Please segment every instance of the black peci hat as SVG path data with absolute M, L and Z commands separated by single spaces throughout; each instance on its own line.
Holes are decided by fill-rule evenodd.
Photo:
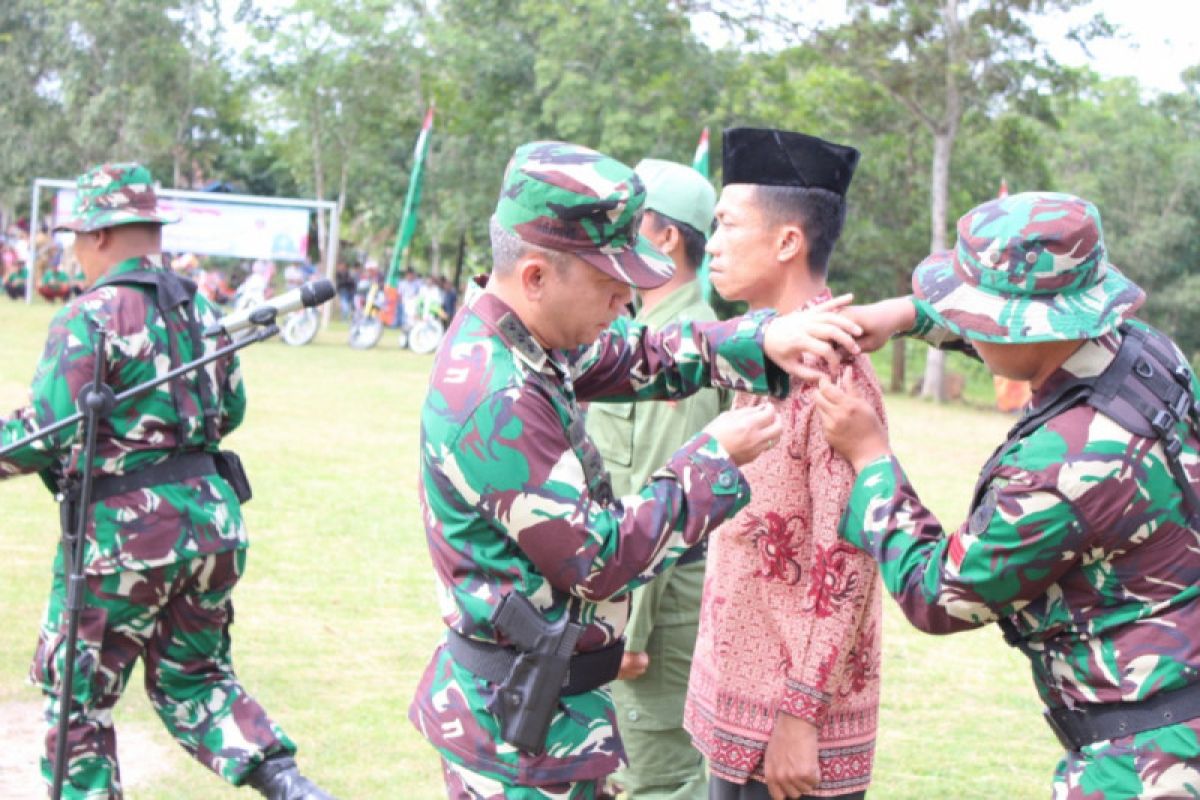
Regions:
M 845 197 L 860 156 L 859 150 L 801 133 L 771 129 L 749 128 L 730 128 L 723 132 L 723 184 L 750 184 L 824 189 Z

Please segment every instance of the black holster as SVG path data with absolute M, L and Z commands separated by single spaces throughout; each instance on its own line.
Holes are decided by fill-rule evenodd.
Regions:
M 234 491 L 239 503 L 246 504 L 252 497 L 252 490 L 248 477 L 238 454 L 232 451 L 222 450 L 213 456 L 218 474 L 228 483 Z

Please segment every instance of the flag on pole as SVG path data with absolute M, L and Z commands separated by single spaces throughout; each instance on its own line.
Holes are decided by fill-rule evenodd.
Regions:
M 693 159 L 692 167 L 707 179 L 710 177 L 709 162 L 709 129 L 706 125 L 702 131 Z M 698 277 L 701 287 L 702 296 L 706 302 L 711 303 L 714 295 L 709 274 L 709 257 L 706 252 L 698 271 Z M 701 231 L 706 237 L 711 233 L 708 231 Z
M 419 203 L 425 163 L 433 121 L 434 109 L 432 103 L 427 111 L 415 146 L 412 170 L 387 277 L 387 285 L 393 287 L 399 285 L 400 265 L 404 253 L 410 245 L 417 222 L 416 210 Z
M 692 166 L 706 178 L 710 178 L 709 161 L 709 130 L 706 126 L 703 130 L 694 155 Z
M 1002 177 L 997 197 L 1002 198 L 1007 197 L 1009 193 L 1006 180 Z

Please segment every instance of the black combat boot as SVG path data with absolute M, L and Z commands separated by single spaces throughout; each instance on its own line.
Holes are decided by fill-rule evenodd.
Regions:
M 270 757 L 253 770 L 247 777 L 243 785 L 254 788 L 269 800 L 336 800 L 333 796 L 325 792 L 300 773 L 293 758 L 289 755 L 282 754 Z

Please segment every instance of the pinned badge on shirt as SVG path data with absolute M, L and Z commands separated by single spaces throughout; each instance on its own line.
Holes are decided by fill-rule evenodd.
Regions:
M 971 513 L 968 525 L 968 533 L 977 536 L 987 530 L 995 514 L 998 504 L 998 487 L 993 485 L 989 487 L 980 502 Z

